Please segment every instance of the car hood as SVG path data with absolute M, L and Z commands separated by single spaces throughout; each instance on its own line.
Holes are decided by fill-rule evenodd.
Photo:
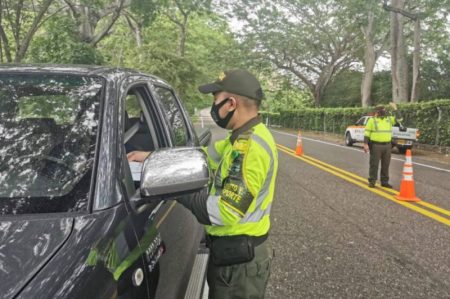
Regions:
M 10 298 L 16 295 L 27 283 L 47 262 L 59 249 L 67 239 L 72 231 L 73 223 L 73 218 L 49 218 L 43 217 L 39 219 L 32 218 L 18 217 L 7 217 L 0 219 L 0 292 L 4 298 Z

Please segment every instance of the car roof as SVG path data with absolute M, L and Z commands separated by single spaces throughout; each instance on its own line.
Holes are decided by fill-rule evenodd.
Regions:
M 80 65 L 58 64 L 22 64 L 18 65 L 13 64 L 9 65 L 0 65 L 0 73 L 9 73 L 13 72 L 18 73 L 31 73 L 64 74 L 70 74 L 90 76 L 99 76 L 109 80 L 114 81 L 133 75 L 144 76 L 149 78 L 154 82 L 169 86 L 169 84 L 157 76 L 147 74 L 133 69 L 118 67 L 91 65 Z

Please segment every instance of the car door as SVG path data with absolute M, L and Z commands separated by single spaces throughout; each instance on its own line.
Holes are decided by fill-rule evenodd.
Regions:
M 159 127 L 153 124 L 160 122 L 159 118 L 149 100 L 150 95 L 146 77 L 140 76 L 130 76 L 122 83 L 121 94 L 119 98 L 120 109 L 119 139 L 117 151 L 117 159 L 119 164 L 120 180 L 124 198 L 129 208 L 129 213 L 140 248 L 139 254 L 144 264 L 144 279 L 148 287 L 148 298 L 154 298 L 159 276 L 159 260 L 165 249 L 163 239 L 158 228 L 158 223 L 167 212 L 169 208 L 165 201 L 157 198 L 147 202 L 142 201 L 140 197 L 140 172 L 142 168 L 142 163 L 128 162 L 126 155 L 133 151 L 151 152 L 168 145 L 167 134 Z
M 364 139 L 365 126 L 367 119 L 366 117 L 362 117 L 356 122 L 355 133 L 355 137 L 354 137 L 357 141 L 362 142 Z
M 193 135 L 188 127 L 186 118 L 178 101 L 164 105 L 155 91 L 150 81 L 146 77 L 134 76 L 125 80 L 121 99 L 122 115 L 123 123 L 120 127 L 121 144 L 120 148 L 121 154 L 122 183 L 126 188 L 126 199 L 130 204 L 130 213 L 142 251 L 142 257 L 146 264 L 146 275 L 149 287 L 150 297 L 163 298 L 183 298 L 195 255 L 201 236 L 202 229 L 190 212 L 173 200 L 164 200 L 160 198 L 153 198 L 149 201 L 140 198 L 140 176 L 139 171 L 143 166 L 126 160 L 126 154 L 132 151 L 140 151 L 151 152 L 166 147 L 183 146 L 194 144 Z M 170 107 L 170 111 L 162 110 Z M 167 91 L 173 92 L 167 86 Z
M 161 267 L 160 278 L 156 294 L 156 298 L 183 298 L 189 279 L 195 258 L 203 233 L 203 228 L 189 211 L 179 204 L 174 201 L 168 201 L 166 204 L 170 210 L 164 213 L 158 223 L 158 228 L 164 241 L 166 250 L 160 261 Z M 158 113 L 162 118 L 160 123 L 154 125 L 164 127 L 171 147 L 176 147 L 195 146 L 196 139 L 186 113 L 172 88 L 158 81 L 151 85 L 152 96 L 151 100 L 156 106 Z

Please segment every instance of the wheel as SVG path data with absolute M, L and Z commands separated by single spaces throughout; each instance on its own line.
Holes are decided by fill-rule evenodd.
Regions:
M 352 146 L 353 144 L 353 140 L 351 136 L 350 132 L 347 132 L 345 138 L 345 142 L 346 146 Z

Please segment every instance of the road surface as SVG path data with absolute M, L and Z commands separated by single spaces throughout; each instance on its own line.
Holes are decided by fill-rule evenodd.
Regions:
M 297 135 L 277 129 L 272 130 L 278 147 L 279 165 L 275 200 L 272 210 L 272 224 L 270 239 L 276 254 L 267 291 L 265 298 L 450 298 L 450 165 L 413 157 L 413 165 L 416 195 L 423 200 L 419 203 L 400 202 L 394 197 L 399 189 L 405 156 L 393 154 L 390 169 L 392 190 L 379 187 L 372 189 L 367 187 L 369 156 L 357 147 L 347 147 L 334 143 L 307 138 L 303 138 L 304 157 L 295 156 Z M 213 139 L 224 137 L 225 131 L 205 122 L 213 129 Z

